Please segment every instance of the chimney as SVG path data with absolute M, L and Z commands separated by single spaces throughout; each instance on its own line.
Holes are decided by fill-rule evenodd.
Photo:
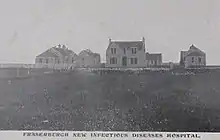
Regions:
M 111 42 L 111 38 L 109 38 L 109 45 Z
M 62 49 L 65 49 L 65 45 L 62 45 Z
M 145 38 L 143 36 L 142 40 L 145 44 Z
M 144 47 L 144 51 L 146 51 L 145 44 L 145 38 L 143 36 L 142 41 Z

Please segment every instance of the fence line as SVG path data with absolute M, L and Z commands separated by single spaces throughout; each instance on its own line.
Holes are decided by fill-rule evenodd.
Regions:
M 35 68 L 35 64 L 0 64 L 0 68 Z

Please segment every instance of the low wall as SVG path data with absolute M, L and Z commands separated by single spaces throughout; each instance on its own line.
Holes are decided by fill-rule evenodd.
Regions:
M 0 64 L 0 68 L 35 68 L 35 64 L 16 64 L 10 63 L 12 64 Z

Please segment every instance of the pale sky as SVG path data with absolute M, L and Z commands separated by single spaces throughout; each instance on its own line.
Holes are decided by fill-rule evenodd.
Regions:
M 175 62 L 179 61 L 179 54 L 181 50 L 187 50 L 191 43 L 207 53 L 207 64 L 220 64 L 220 0 L 1 0 L 0 9 L 1 24 L 0 29 L 0 40 L 1 44 L 0 59 L 0 63 L 10 62 L 33 63 L 36 56 L 47 49 L 58 44 L 65 44 L 77 54 L 83 49 L 89 48 L 94 52 L 100 53 L 103 61 L 105 58 L 105 51 L 108 45 L 108 38 L 110 37 L 114 40 L 141 40 L 144 35 L 146 42 L 146 50 L 151 53 L 155 53 L 162 52 L 164 62 L 171 61 Z

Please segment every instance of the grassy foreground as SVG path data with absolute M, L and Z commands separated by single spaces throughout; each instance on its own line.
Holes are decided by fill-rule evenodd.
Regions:
M 192 131 L 215 131 L 220 132 L 220 72 L 213 72 L 199 73 L 195 75 L 181 76 L 174 75 L 170 72 L 150 72 L 142 74 L 114 73 L 101 75 L 87 72 L 70 72 L 68 73 L 44 74 L 45 75 L 16 79 L 12 79 L 11 82 L 6 79 L 0 79 L 0 127 L 4 130 L 73 130 L 102 131 Z

